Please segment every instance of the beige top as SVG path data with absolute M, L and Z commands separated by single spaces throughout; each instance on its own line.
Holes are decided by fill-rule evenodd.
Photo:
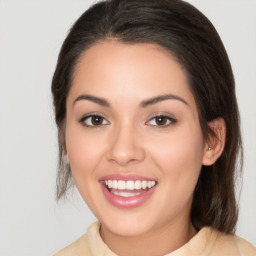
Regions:
M 213 229 L 208 227 L 203 227 L 190 241 L 180 248 L 164 256 L 256 256 L 256 249 L 249 243 L 245 240 L 236 236 L 228 235 L 223 234 Z M 103 241 L 99 233 L 99 222 L 95 222 L 88 228 L 87 233 L 82 236 L 77 240 L 73 243 L 60 251 L 53 256 L 118 256 L 111 251 Z

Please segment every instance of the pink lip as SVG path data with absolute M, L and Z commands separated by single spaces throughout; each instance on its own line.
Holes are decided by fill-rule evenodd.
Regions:
M 112 194 L 106 186 L 104 182 L 106 180 L 126 180 L 124 181 L 131 180 L 143 180 L 152 181 L 153 179 L 146 178 L 138 175 L 130 175 L 132 174 L 127 175 L 113 174 L 114 175 L 109 175 L 105 176 L 100 179 L 100 183 L 103 193 L 105 197 L 113 206 L 126 209 L 133 208 L 137 207 L 145 203 L 151 197 L 155 190 L 157 186 L 158 185 L 156 185 L 142 194 L 130 197 L 124 197 Z

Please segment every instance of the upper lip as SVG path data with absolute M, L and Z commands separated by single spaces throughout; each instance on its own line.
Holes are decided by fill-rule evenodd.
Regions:
M 120 173 L 122 174 L 112 174 L 106 175 L 100 178 L 99 181 L 112 180 L 122 180 L 127 181 L 131 180 L 134 181 L 139 180 L 144 181 L 142 180 L 149 181 L 156 181 L 155 179 L 135 174 L 126 174 Z

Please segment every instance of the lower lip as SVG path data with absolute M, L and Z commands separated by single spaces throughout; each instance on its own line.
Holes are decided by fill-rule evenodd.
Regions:
M 130 197 L 124 197 L 112 194 L 102 182 L 101 181 L 101 185 L 103 192 L 103 193 L 108 201 L 113 205 L 116 207 L 121 208 L 134 208 L 139 206 L 143 204 L 151 197 L 155 190 L 156 186 L 155 186 L 147 191 L 139 195 L 134 196 Z

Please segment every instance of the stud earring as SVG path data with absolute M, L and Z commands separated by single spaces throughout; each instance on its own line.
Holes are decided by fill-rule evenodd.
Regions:
M 210 151 L 211 149 L 211 147 L 208 147 L 207 151 Z

